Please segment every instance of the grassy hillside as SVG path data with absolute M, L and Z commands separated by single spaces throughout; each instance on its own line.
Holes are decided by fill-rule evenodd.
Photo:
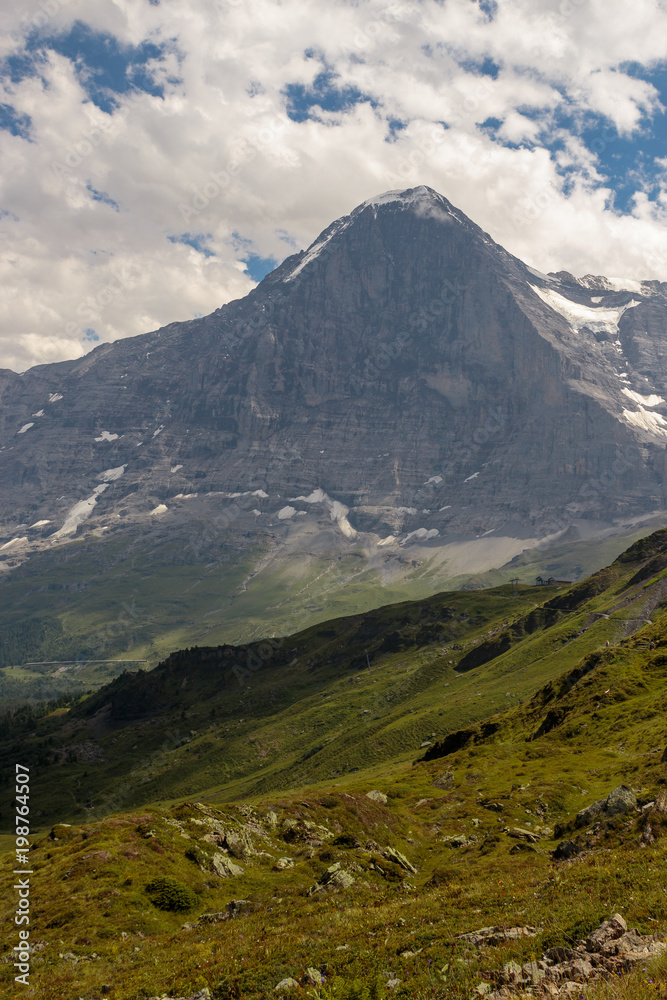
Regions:
M 249 642 L 265 636 L 285 635 L 330 619 L 409 599 L 425 598 L 444 588 L 500 586 L 515 577 L 530 585 L 538 574 L 576 580 L 614 558 L 626 545 L 648 529 L 629 525 L 625 534 L 593 542 L 569 537 L 547 550 L 528 550 L 503 568 L 484 573 L 453 573 L 441 559 L 413 558 L 406 548 L 399 575 L 385 577 L 354 544 L 338 559 L 323 543 L 307 556 L 277 548 L 271 559 L 264 551 L 248 550 L 242 535 L 219 533 L 202 544 L 206 526 L 191 522 L 182 538 L 168 537 L 154 526 L 148 534 L 116 533 L 104 538 L 88 537 L 32 556 L 25 564 L 0 577 L 0 706 L 55 697 L 68 691 L 81 693 L 102 686 L 126 669 L 152 669 L 173 650 L 194 645 Z M 52 664 L 40 661 L 75 661 Z
M 173 655 L 151 674 L 128 673 L 86 700 L 36 719 L 3 723 L 7 761 L 19 758 L 32 766 L 32 801 L 43 830 L 31 855 L 35 875 L 34 935 L 45 946 L 34 955 L 32 995 L 45 1000 L 190 996 L 207 987 L 215 1000 L 292 996 L 358 1000 L 377 981 L 376 996 L 467 999 L 499 989 L 506 963 L 536 961 L 551 948 L 569 948 L 617 911 L 644 935 L 667 930 L 667 530 L 636 543 L 612 565 L 569 590 L 531 589 L 512 599 L 511 589 L 449 594 L 334 621 L 272 644 L 187 650 Z M 582 983 L 577 994 L 591 1000 L 667 996 L 667 963 L 651 956 L 605 981 Z M 524 934 L 477 945 L 456 935 L 495 925 L 528 928 Z M 622 811 L 576 815 L 620 786 L 633 801 Z M 15 905 L 8 858 L 1 905 L 10 912 Z M 0 964 L 0 985 L 13 997 L 10 968 Z M 5 951 L 13 946 L 11 923 L 4 919 Z M 561 842 L 571 842 L 562 861 L 551 856 Z M 308 985 L 307 969 L 325 978 L 320 986 Z M 296 985 L 274 989 L 289 977 Z

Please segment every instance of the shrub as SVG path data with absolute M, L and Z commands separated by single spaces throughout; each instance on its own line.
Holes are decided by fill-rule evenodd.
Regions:
M 159 909 L 167 911 L 182 911 L 191 909 L 197 902 L 197 897 L 188 886 L 169 877 L 158 877 L 146 885 L 146 891 L 151 898 L 152 903 Z
M 335 979 L 330 989 L 323 991 L 322 996 L 323 1000 L 383 1000 L 387 995 L 377 975 L 370 977 L 366 977 L 362 980 L 346 981 L 340 978 Z

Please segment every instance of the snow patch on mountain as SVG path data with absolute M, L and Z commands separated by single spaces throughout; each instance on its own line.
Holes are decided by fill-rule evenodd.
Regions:
M 103 430 L 100 436 L 94 438 L 95 442 L 111 442 L 118 439 L 120 435 Z
M 407 544 L 407 542 L 414 538 L 425 541 L 439 536 L 439 530 L 435 528 L 431 529 L 426 529 L 425 527 L 421 527 L 408 533 L 403 540 L 402 544 Z
M 660 437 L 667 438 L 667 421 L 659 414 L 641 409 L 636 412 L 624 409 L 622 414 L 626 421 L 636 427 L 649 433 Z
M 654 394 L 644 396 L 634 391 L 623 387 L 622 392 L 635 403 L 643 407 L 653 407 L 665 402 L 665 401 L 661 396 Z
M 348 216 L 338 220 L 307 250 L 292 272 L 283 279 L 283 283 L 289 283 L 301 273 L 306 266 L 319 257 L 333 238 L 343 232 L 352 222 L 352 218 Z
M 299 501 L 311 504 L 316 503 L 322 503 L 328 500 L 327 494 L 319 487 L 311 492 L 308 496 L 301 496 L 290 498 L 293 501 Z
M 71 508 L 67 515 L 62 527 L 55 532 L 50 537 L 54 539 L 75 533 L 79 525 L 90 516 L 100 496 L 108 487 L 110 483 L 103 483 L 96 487 L 90 497 L 80 501 Z
M 21 434 L 25 433 L 31 428 L 34 426 L 34 422 L 30 422 L 25 424 L 21 427 L 17 433 L 17 434 Z
M 4 544 L 0 547 L 0 551 L 6 550 L 20 543 L 29 541 L 27 537 L 17 537 Z
M 115 481 L 121 478 L 124 473 L 127 466 L 126 464 L 115 468 L 109 469 L 97 475 L 97 479 L 107 482 Z
M 588 306 L 571 300 L 552 289 L 542 289 L 531 284 L 530 288 L 552 309 L 564 317 L 572 328 L 578 332 L 585 327 L 594 330 L 617 334 L 621 316 L 629 309 L 639 305 L 638 301 L 632 300 L 625 305 L 614 308 L 600 308 Z
M 296 508 L 288 505 L 279 510 L 277 515 L 279 520 L 284 520 L 291 519 L 296 513 Z

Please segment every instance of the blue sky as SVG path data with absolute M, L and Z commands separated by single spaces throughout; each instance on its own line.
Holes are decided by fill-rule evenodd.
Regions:
M 230 0 L 211 3 L 95 0 L 46 0 L 32 9 L 7 11 L 0 53 L 0 272 L 7 308 L 0 324 L 0 366 L 18 368 L 80 355 L 96 344 L 202 314 L 246 293 L 284 257 L 307 245 L 334 219 L 380 191 L 426 183 L 442 192 L 513 253 L 540 269 L 667 279 L 667 12 L 660 0 L 639 0 L 613 11 L 601 0 L 395 0 L 329 0 L 256 0 L 252 7 Z

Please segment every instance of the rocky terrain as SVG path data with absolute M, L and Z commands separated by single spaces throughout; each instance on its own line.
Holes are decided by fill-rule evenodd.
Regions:
M 212 562 L 239 575 L 218 588 L 218 626 L 228 623 L 250 594 L 266 607 L 277 588 L 283 594 L 283 617 L 331 616 L 351 580 L 358 585 L 357 607 L 383 604 L 402 585 L 426 596 L 453 579 L 463 583 L 518 558 L 527 550 L 560 545 L 555 573 L 576 580 L 615 555 L 665 510 L 667 284 L 539 273 L 506 252 L 442 196 L 424 187 L 373 198 L 330 226 L 307 250 L 287 259 L 249 295 L 205 317 L 97 348 L 81 360 L 0 374 L 0 557 L 5 573 L 5 605 L 22 602 L 11 581 L 32 559 L 32 576 L 67 591 L 69 604 L 58 616 L 68 630 L 75 596 L 87 617 L 85 588 L 106 588 L 107 607 L 116 605 L 120 550 L 143 562 L 136 576 L 123 564 L 124 597 L 140 588 L 148 616 L 167 624 L 161 589 L 165 573 L 192 573 L 184 589 L 198 583 Z M 616 551 L 581 553 L 582 542 L 611 538 Z M 229 636 L 246 637 L 250 612 L 241 610 Z M 101 570 L 84 566 L 72 577 L 72 563 L 83 551 Z M 85 654 L 78 634 L 69 648 L 70 659 Z M 150 552 L 163 552 L 162 567 L 150 566 Z M 212 624 L 198 619 L 199 634 Z

